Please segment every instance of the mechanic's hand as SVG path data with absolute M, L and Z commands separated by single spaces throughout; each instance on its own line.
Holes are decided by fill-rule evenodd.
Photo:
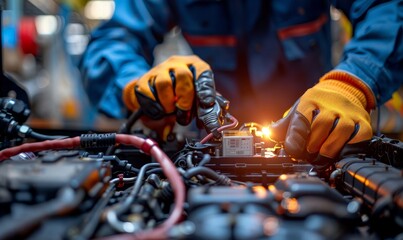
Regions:
M 196 56 L 174 56 L 156 66 L 140 78 L 132 81 L 126 86 L 123 92 L 123 98 L 126 106 L 133 111 L 141 108 L 145 115 L 154 120 L 160 120 L 168 116 L 175 115 L 178 123 L 182 125 L 186 125 L 190 123 L 194 115 L 196 108 L 200 119 L 208 132 L 216 130 L 220 125 L 220 112 L 212 110 L 219 108 L 219 104 L 216 100 L 216 92 L 213 74 L 209 65 Z M 203 116 L 208 115 L 207 119 Z
M 335 160 L 345 144 L 351 144 L 360 142 L 371 139 L 372 135 L 369 112 L 375 105 L 375 99 L 371 90 L 360 80 L 344 72 L 338 71 L 332 71 L 322 77 L 318 84 L 305 92 L 289 111 L 285 117 L 272 124 L 272 138 L 277 141 L 283 141 L 287 153 L 297 158 L 311 157 L 310 161 L 322 165 L 327 163 L 319 162 L 318 159 Z

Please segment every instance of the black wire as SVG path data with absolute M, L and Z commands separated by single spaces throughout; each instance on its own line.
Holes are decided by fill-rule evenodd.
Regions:
M 145 176 L 148 169 L 151 168 L 156 167 L 161 165 L 158 163 L 149 163 L 142 166 L 139 173 L 132 190 L 129 194 L 128 196 L 123 203 L 119 203 L 114 211 L 115 211 L 117 215 L 118 215 L 122 213 L 128 209 L 136 197 L 140 190 Z
M 174 162 L 174 165 L 176 165 L 180 162 L 178 161 L 185 160 L 186 161 L 187 154 L 188 155 L 192 153 L 188 152 L 184 154 L 179 156 Z
M 32 130 L 27 132 L 27 137 L 32 138 L 38 140 L 49 140 L 64 139 L 68 137 L 69 136 L 58 136 L 46 135 L 38 133 Z
M 104 209 L 109 202 L 114 193 L 115 188 L 115 184 L 111 184 L 106 190 L 104 193 L 102 197 L 92 209 L 90 213 L 86 215 L 86 216 L 80 225 L 81 230 L 79 235 L 78 236 L 74 236 L 74 239 L 79 240 L 81 240 L 90 239 L 98 225 L 101 218 L 101 214 L 103 213 Z
M 136 121 L 143 115 L 143 112 L 141 108 L 140 109 L 132 113 L 125 123 L 122 124 L 119 128 L 118 133 L 129 133 L 131 128 Z M 117 145 L 112 145 L 114 146 L 109 146 L 105 153 L 106 155 L 110 155 L 114 153 L 116 149 Z
M 117 163 L 117 167 L 120 167 L 124 169 L 124 170 L 128 170 L 132 172 L 138 174 L 140 170 L 134 167 L 126 160 L 122 160 L 117 157 L 118 156 L 112 155 L 114 156 L 107 155 L 102 157 L 104 161 L 108 161 L 112 162 L 112 161 Z
M 212 144 L 208 144 L 208 143 L 201 144 L 200 142 L 196 142 L 193 146 L 186 141 L 185 149 L 196 150 L 203 150 L 208 148 L 215 145 Z
M 220 176 L 220 175 L 216 173 L 216 172 L 209 168 L 205 167 L 195 167 L 186 171 L 186 172 L 184 176 L 189 179 L 190 178 L 194 176 L 199 175 L 199 174 L 204 175 L 214 180 L 217 180 Z
M 210 162 L 211 158 L 212 157 L 208 154 L 204 154 L 202 159 L 199 163 L 198 166 L 203 166 L 209 162 Z
M 120 127 L 118 131 L 118 133 L 129 133 L 131 128 L 136 121 L 143 115 L 143 112 L 141 108 L 136 111 L 132 113 L 125 123 L 123 123 Z
M 184 175 L 185 178 L 189 179 L 195 176 L 199 175 L 206 176 L 206 177 L 215 181 L 216 181 L 216 184 L 221 185 L 227 185 L 227 186 L 231 185 L 231 178 L 230 180 L 227 176 L 218 174 L 218 173 L 211 169 L 206 167 L 194 167 L 190 169 L 186 171 L 186 172 Z
M 180 155 L 180 156 L 176 158 L 176 156 L 177 156 L 182 153 L 186 151 L 187 151 L 187 149 L 183 149 L 173 155 L 171 158 L 171 159 L 175 159 L 175 158 L 177 159 L 173 162 L 176 163 L 176 161 L 180 158 L 184 156 L 185 155 Z
M 155 169 L 148 170 L 146 173 L 147 177 L 148 176 L 152 174 L 163 174 L 163 172 L 162 168 L 153 168 Z
M 150 163 L 143 165 L 141 168 L 135 183 L 134 186 L 134 187 L 130 194 L 131 195 L 134 197 L 138 194 L 141 188 L 142 182 L 142 181 L 145 177 L 146 173 L 149 168 L 161 166 L 160 165 L 159 163 Z

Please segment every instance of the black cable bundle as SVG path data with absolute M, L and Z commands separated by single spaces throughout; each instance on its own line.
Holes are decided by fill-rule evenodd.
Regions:
M 116 134 L 114 133 L 107 133 L 103 134 L 82 134 L 80 138 L 80 143 L 81 147 L 86 149 L 89 148 L 97 148 L 113 146 L 116 142 Z

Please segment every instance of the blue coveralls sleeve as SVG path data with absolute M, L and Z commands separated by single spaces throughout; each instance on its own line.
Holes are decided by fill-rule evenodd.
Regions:
M 113 118 L 122 118 L 127 117 L 127 110 L 122 100 L 122 90 L 127 83 L 132 80 L 139 77 L 149 70 L 153 60 L 153 50 L 156 45 L 162 42 L 164 34 L 168 32 L 171 25 L 171 20 L 168 8 L 164 0 L 158 1 L 117 0 L 115 3 L 115 10 L 111 19 L 103 23 L 96 29 L 92 32 L 90 41 L 87 49 L 82 59 L 80 68 L 83 75 L 84 83 L 85 88 L 91 102 L 99 111 Z
M 379 105 L 387 101 L 391 96 L 403 83 L 403 0 L 389 1 L 365 0 L 354 1 L 347 13 L 353 25 L 354 31 L 353 37 L 349 43 L 345 46 L 343 57 L 341 61 L 334 69 L 347 72 L 359 78 L 367 84 L 373 92 Z M 339 3 L 344 1 L 335 1 Z

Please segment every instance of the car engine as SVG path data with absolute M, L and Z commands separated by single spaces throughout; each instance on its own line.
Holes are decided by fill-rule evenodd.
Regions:
M 245 123 L 239 128 L 230 123 L 219 139 L 208 135 L 201 139 L 187 139 L 182 142 L 173 137 L 164 143 L 136 130 L 125 133 L 89 133 L 76 137 L 48 136 L 36 134 L 28 127 L 13 119 L 12 115 L 2 110 L 3 120 L 2 145 L 0 157 L 0 239 L 403 239 L 403 142 L 383 136 L 375 136 L 369 141 L 345 150 L 337 161 L 319 168 L 306 159 L 295 159 L 288 155 L 280 143 L 271 143 L 265 136 L 264 128 L 255 123 Z M 27 136 L 36 137 L 37 141 L 25 141 Z

